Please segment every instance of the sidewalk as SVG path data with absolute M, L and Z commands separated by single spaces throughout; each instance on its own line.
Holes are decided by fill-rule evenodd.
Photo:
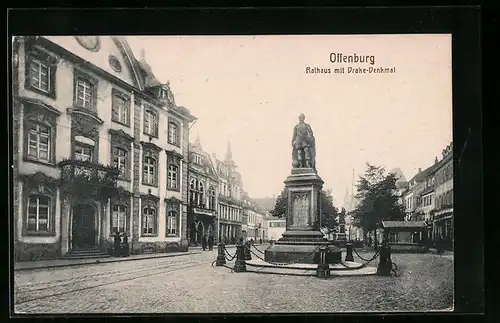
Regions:
M 128 257 L 108 257 L 102 258 L 80 259 L 62 259 L 18 262 L 14 264 L 14 270 L 17 271 L 63 267 L 86 265 L 93 265 L 97 264 L 118 262 L 125 261 L 131 261 L 147 259 L 182 256 L 201 253 L 200 248 L 194 247 L 190 247 L 188 252 L 180 252 L 158 253 L 147 254 L 131 255 Z
M 175 257 L 202 253 L 203 251 L 201 246 L 191 246 L 187 252 L 180 252 L 158 253 L 131 255 L 128 257 L 109 257 L 85 259 L 59 259 L 51 260 L 29 261 L 18 262 L 14 264 L 14 270 L 17 271 L 31 270 L 73 266 L 88 265 L 92 265 L 125 261 L 131 261 L 147 259 Z M 225 245 L 229 248 L 234 248 L 236 245 Z M 217 251 L 217 246 L 214 246 L 214 251 Z

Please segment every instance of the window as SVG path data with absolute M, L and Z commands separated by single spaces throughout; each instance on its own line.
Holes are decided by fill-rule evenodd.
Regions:
M 127 100 L 124 96 L 117 94 L 119 93 L 114 93 L 113 97 L 112 108 L 112 121 L 114 121 L 128 126 L 130 122 L 129 114 L 130 106 L 129 100 Z
M 197 204 L 196 203 L 197 195 L 196 188 L 197 184 L 197 180 L 195 179 L 191 179 L 190 184 L 189 194 L 190 196 L 190 203 L 193 205 Z
M 95 92 L 94 84 L 87 79 L 81 77 L 77 77 L 76 82 L 75 104 L 79 107 L 86 108 L 84 109 L 94 110 L 94 98 Z
M 51 127 L 37 123 L 28 122 L 28 134 L 27 153 L 28 157 L 36 160 L 48 162 L 51 157 L 50 150 L 51 152 Z
M 119 169 L 120 173 L 119 177 L 123 179 L 126 179 L 128 174 L 127 175 L 128 163 L 128 151 L 125 150 L 121 148 L 115 147 L 113 147 L 113 163 L 114 167 Z
M 167 187 L 168 189 L 177 190 L 178 188 L 178 166 L 171 164 L 169 164 L 168 167 L 168 172 Z
M 208 191 L 209 197 L 208 204 L 209 202 L 208 208 L 211 209 L 215 209 L 216 203 L 216 201 L 215 190 L 213 186 L 211 186 Z
M 57 66 L 57 61 L 55 57 L 53 57 L 46 53 L 36 49 L 28 42 L 26 49 L 27 54 L 26 57 L 26 64 L 24 68 L 25 72 L 25 86 L 26 88 L 55 99 L 55 77 Z
M 167 235 L 177 235 L 177 215 L 178 215 L 177 211 L 172 210 L 168 210 L 170 211 L 167 211 L 167 226 L 166 231 Z
M 49 197 L 40 195 L 30 195 L 28 198 L 27 225 L 27 231 L 32 232 L 49 232 L 50 228 L 49 224 L 50 210 L 50 203 L 51 201 Z
M 204 186 L 202 182 L 199 182 L 198 190 L 199 194 L 198 201 L 197 201 L 199 206 L 201 207 L 205 207 L 206 206 L 205 201 L 204 190 Z
M 142 233 L 145 234 L 155 234 L 156 224 L 156 210 L 154 207 L 148 206 L 143 209 L 142 223 L 143 223 L 142 229 Z
M 194 163 L 200 165 L 202 164 L 202 160 L 201 156 L 200 156 L 196 154 L 194 154 Z
M 37 59 L 32 59 L 30 63 L 30 76 L 29 80 L 32 87 L 48 94 L 51 90 L 50 83 L 50 68 L 47 63 Z
M 126 222 L 127 206 L 123 205 L 113 205 L 112 224 L 112 233 L 122 233 L 126 231 Z
M 146 109 L 144 113 L 144 130 L 143 132 L 148 135 L 157 137 L 158 130 L 158 122 L 156 113 L 151 110 L 147 109 Z
M 179 126 L 175 123 L 173 122 L 169 122 L 168 137 L 168 142 L 175 145 L 180 146 Z
M 91 162 L 92 160 L 92 153 L 93 147 L 77 144 L 76 143 L 74 150 L 74 159 L 77 160 L 83 161 L 87 161 Z
M 144 160 L 143 171 L 143 183 L 145 184 L 152 185 L 156 185 L 156 169 L 157 165 L 156 160 L 155 158 L 149 156 L 145 156 Z

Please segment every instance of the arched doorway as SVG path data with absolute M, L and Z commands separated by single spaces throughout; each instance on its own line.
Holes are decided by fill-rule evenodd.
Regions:
M 204 235 L 204 226 L 202 222 L 200 221 L 193 221 L 190 228 L 191 242 L 194 246 L 195 245 L 201 244 L 203 235 Z
M 72 221 L 72 236 L 71 244 L 73 249 L 88 248 L 96 246 L 95 223 L 95 210 L 92 205 L 84 204 L 80 204 L 73 206 Z

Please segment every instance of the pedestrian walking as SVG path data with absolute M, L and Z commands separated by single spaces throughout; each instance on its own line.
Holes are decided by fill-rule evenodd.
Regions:
M 214 238 L 211 234 L 208 239 L 208 243 L 209 251 L 212 251 L 213 250 L 214 242 Z
M 259 244 L 262 244 L 262 238 L 259 239 Z
M 202 237 L 202 247 L 203 251 L 205 251 L 207 247 L 207 239 L 205 235 Z

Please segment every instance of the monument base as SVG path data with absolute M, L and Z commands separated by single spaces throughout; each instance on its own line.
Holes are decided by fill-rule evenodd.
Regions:
M 317 264 L 320 262 L 319 253 L 319 247 L 324 246 L 328 248 L 326 255 L 326 262 L 329 264 L 336 264 L 341 262 L 341 250 L 329 241 L 305 241 L 299 238 L 295 241 L 284 238 L 282 238 L 274 244 L 267 248 L 264 253 L 264 260 L 273 263 L 294 263 Z
M 324 238 L 324 234 L 319 231 L 321 224 L 320 213 L 321 215 L 321 193 L 323 181 L 314 168 L 293 168 L 289 177 L 284 181 L 286 189 L 288 193 L 288 200 L 286 230 L 277 242 L 265 250 L 264 257 L 265 261 L 272 263 L 289 264 L 293 263 L 306 264 L 318 264 L 320 261 L 320 256 L 319 247 L 327 247 L 326 262 L 329 264 L 336 264 L 341 262 L 341 250 L 330 241 Z

